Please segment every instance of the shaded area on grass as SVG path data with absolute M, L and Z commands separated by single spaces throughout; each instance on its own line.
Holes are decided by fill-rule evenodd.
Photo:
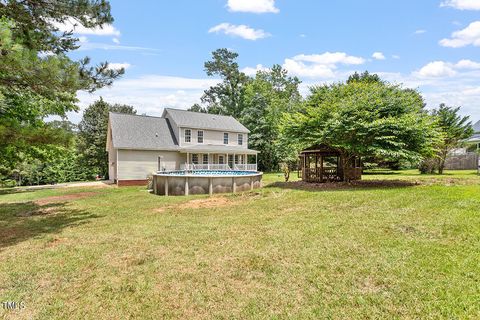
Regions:
M 68 227 L 81 225 L 89 222 L 89 220 L 100 217 L 99 215 L 70 207 L 67 202 L 51 202 L 45 201 L 41 203 L 38 201 L 28 201 L 30 202 L 8 203 L 3 203 L 0 207 L 0 249 L 46 234 L 50 234 L 57 233 Z
M 0 188 L 0 195 L 16 194 L 19 193 L 29 192 L 33 192 L 36 190 L 27 190 L 15 188 Z
M 266 188 L 275 187 L 285 189 L 294 189 L 306 191 L 322 191 L 337 190 L 372 189 L 399 188 L 412 187 L 420 184 L 416 181 L 398 180 L 357 180 L 359 181 L 345 182 L 334 182 L 316 183 L 300 181 L 288 182 L 275 182 L 266 186 Z

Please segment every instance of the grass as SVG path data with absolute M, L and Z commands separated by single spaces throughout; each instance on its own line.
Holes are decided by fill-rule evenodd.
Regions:
M 0 318 L 38 319 L 211 318 L 321 318 L 344 319 L 385 318 L 480 318 L 480 177 L 473 172 L 448 172 L 443 176 L 420 176 L 413 171 L 397 172 L 375 172 L 364 176 L 365 180 L 403 180 L 416 183 L 300 189 L 296 184 L 277 183 L 283 178 L 277 174 L 265 174 L 265 188 L 250 193 L 218 196 L 167 197 L 155 196 L 138 187 L 40 190 L 28 192 L 2 191 L 0 197 L 0 301 L 24 301 L 25 309 L 12 311 L 0 310 Z

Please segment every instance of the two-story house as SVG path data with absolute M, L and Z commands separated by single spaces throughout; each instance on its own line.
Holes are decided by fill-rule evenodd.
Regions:
M 257 171 L 256 159 L 257 151 L 248 149 L 248 138 L 249 130 L 233 117 L 193 112 L 177 109 L 165 108 L 162 117 L 110 113 L 109 117 L 106 148 L 109 156 L 109 177 L 119 185 L 134 185 L 145 184 L 149 175 L 158 171 L 185 170 L 246 170 Z

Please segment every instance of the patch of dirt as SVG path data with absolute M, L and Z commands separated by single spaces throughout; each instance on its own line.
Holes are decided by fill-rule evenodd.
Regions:
M 359 181 L 343 182 L 336 182 L 314 183 L 301 181 L 289 182 L 277 182 L 270 185 L 270 186 L 288 189 L 311 190 L 340 190 L 344 189 L 365 188 L 382 188 L 405 187 L 413 186 L 421 184 L 417 181 L 395 180 L 357 180 Z
M 65 242 L 69 239 L 65 238 L 63 238 L 55 237 L 46 244 L 47 247 L 56 247 L 56 246 Z
M 58 208 L 51 206 L 53 207 L 46 207 L 40 208 L 33 210 L 21 212 L 17 214 L 16 215 L 16 216 L 21 217 L 27 217 L 32 216 L 45 215 L 53 213 L 55 213 L 55 212 Z
M 41 206 L 45 205 L 59 202 L 63 202 L 73 200 L 81 199 L 93 196 L 97 193 L 94 192 L 81 192 L 79 193 L 69 194 L 58 196 L 53 196 L 41 199 L 35 200 L 34 203 Z
M 384 286 L 373 279 L 369 277 L 368 277 L 359 283 L 358 288 L 361 293 L 366 294 L 375 294 L 385 290 L 386 289 Z
M 174 208 L 183 210 L 184 209 L 190 209 L 211 208 L 222 207 L 230 205 L 235 203 L 229 199 L 225 197 L 211 197 L 204 199 L 197 199 L 191 200 L 187 202 L 176 205 L 168 206 L 156 209 L 155 212 L 164 212 L 165 210 Z

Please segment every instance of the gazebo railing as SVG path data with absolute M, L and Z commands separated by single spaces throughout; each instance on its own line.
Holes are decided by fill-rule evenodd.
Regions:
M 338 169 L 335 167 L 325 167 L 323 168 L 305 168 L 305 179 L 308 181 L 317 182 L 334 181 L 338 181 L 342 179 L 339 175 Z

